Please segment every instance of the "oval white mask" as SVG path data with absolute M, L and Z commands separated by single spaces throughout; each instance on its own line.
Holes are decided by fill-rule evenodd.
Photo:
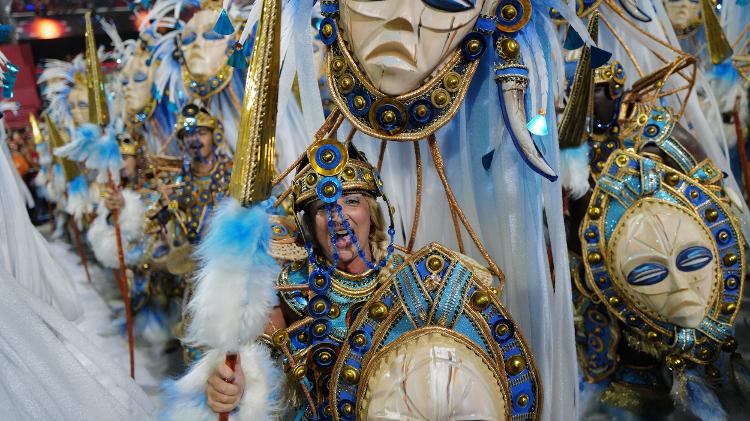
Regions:
M 227 50 L 229 46 L 229 39 L 234 39 L 232 35 L 222 36 L 212 30 L 218 18 L 220 11 L 216 10 L 202 10 L 195 13 L 185 26 L 181 35 L 182 51 L 185 63 L 194 80 L 204 82 L 218 73 L 228 60 Z
M 678 34 L 687 32 L 699 25 L 701 21 L 701 6 L 699 2 L 690 0 L 665 0 L 664 5 L 670 20 L 675 30 Z
M 82 83 L 76 83 L 71 89 L 67 99 L 73 120 L 76 126 L 89 122 L 89 116 L 88 89 L 84 82 Z
M 446 3 L 455 4 L 466 10 L 450 12 L 430 6 L 422 0 L 341 0 L 339 24 L 342 36 L 349 42 L 349 47 L 369 79 L 377 89 L 388 95 L 396 96 L 414 90 L 439 67 L 456 50 L 462 39 L 471 31 L 485 0 L 447 0 Z
M 122 72 L 122 81 L 124 85 L 124 95 L 126 103 L 126 111 L 127 115 L 132 115 L 141 111 L 148 105 L 152 98 L 151 87 L 153 80 L 153 68 L 146 65 L 147 60 L 149 55 L 147 51 L 138 48 L 133 56 L 129 59 Z
M 650 199 L 644 199 L 627 213 L 620 221 L 610 244 L 611 263 L 615 281 L 640 310 L 654 318 L 663 320 L 684 328 L 698 328 L 711 301 L 714 286 L 718 281 L 717 275 L 718 267 L 715 247 L 709 232 L 696 218 L 678 206 Z

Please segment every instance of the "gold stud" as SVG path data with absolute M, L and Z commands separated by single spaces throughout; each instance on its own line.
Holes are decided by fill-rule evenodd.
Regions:
M 588 210 L 588 216 L 592 219 L 596 220 L 597 218 L 598 220 L 601 215 L 601 208 L 597 206 L 591 206 Z
M 627 317 L 628 323 L 632 324 L 636 324 L 638 320 L 636 316 L 634 315 L 630 315 Z M 616 298 L 614 297 L 613 297 L 611 298 Z
M 711 355 L 711 351 L 707 348 L 701 348 L 698 353 L 700 358 L 704 360 L 709 359 Z
M 325 364 L 326 363 L 330 362 L 332 360 L 333 356 L 330 352 L 326 351 L 324 351 L 319 354 L 318 358 L 320 362 Z
M 647 130 L 647 134 L 652 135 L 652 136 L 656 134 L 658 132 L 658 128 L 654 126 L 650 126 Z
M 343 59 L 339 57 L 337 57 L 332 60 L 332 64 L 331 66 L 334 73 L 340 73 L 346 68 L 345 63 Z
M 726 339 L 722 345 L 722 349 L 727 352 L 733 352 L 737 349 L 738 345 L 737 341 L 734 337 L 730 337 Z
M 333 304 L 332 304 L 328 314 L 329 319 L 335 319 L 339 317 L 341 313 L 340 309 L 337 305 Z
M 394 111 L 390 110 L 385 110 L 382 115 L 382 119 L 384 123 L 393 123 L 396 119 L 396 115 Z
M 620 305 L 621 303 L 621 302 L 620 298 L 616 296 L 611 296 L 613 297 L 609 297 L 608 302 L 611 304 L 609 305 L 615 306 L 615 307 Z
M 586 237 L 589 239 L 593 239 L 596 238 L 596 232 L 592 231 L 587 231 L 586 233 Z
M 351 167 L 345 167 L 342 173 L 344 179 L 348 181 L 349 181 L 353 180 L 356 176 L 356 171 Z
M 676 173 L 670 173 L 665 177 L 666 183 L 672 186 L 673 186 L 677 185 L 680 179 L 679 175 Z
M 345 94 L 350 93 L 353 88 L 355 84 L 354 80 L 352 76 L 347 74 L 347 75 L 342 76 L 339 81 L 339 84 L 341 92 Z
M 321 160 L 326 163 L 330 163 L 335 159 L 335 155 L 332 151 L 328 150 L 325 150 L 321 156 Z
M 738 281 L 734 278 L 728 278 L 726 282 L 727 287 L 732 288 L 733 288 L 736 286 L 737 282 Z
M 481 45 L 480 41 L 475 39 L 471 39 L 467 44 L 467 49 L 472 55 L 480 51 Z
M 508 325 L 504 323 L 499 323 L 495 328 L 495 332 L 498 336 L 502 337 L 506 335 L 509 331 L 509 329 L 510 329 Z
M 697 190 L 692 190 L 690 193 L 690 197 L 693 199 L 698 199 L 700 194 L 699 193 Z
M 299 342 L 306 343 L 308 339 L 308 336 L 306 332 L 301 332 L 297 334 L 297 339 Z
M 293 375 L 296 380 L 300 380 L 304 377 L 306 372 L 306 368 L 304 364 L 303 364 L 296 366 L 293 370 Z
M 625 155 L 620 155 L 616 158 L 616 162 L 617 166 L 622 168 L 623 167 L 627 166 L 629 162 L 629 158 Z
M 433 256 L 428 257 L 426 264 L 427 268 L 431 273 L 435 273 L 443 269 L 444 265 L 444 259 L 438 256 Z
M 472 294 L 471 299 L 471 307 L 478 311 L 482 311 L 487 308 L 491 304 L 491 300 L 488 293 L 484 291 L 477 291 Z
M 508 373 L 513 376 L 520 374 L 525 368 L 526 362 L 523 356 L 519 355 L 514 355 L 508 359 L 505 363 L 505 368 Z
M 524 407 L 528 404 L 529 400 L 529 396 L 527 394 L 523 394 L 519 396 L 517 400 L 517 403 L 519 407 Z
M 639 125 L 645 125 L 648 120 L 648 116 L 645 114 L 640 114 L 638 117 L 637 121 Z
M 352 337 L 352 342 L 356 345 L 358 346 L 362 346 L 366 345 L 367 341 L 366 337 L 363 333 L 358 333 Z
M 421 119 L 427 116 L 429 110 L 425 104 L 420 104 L 414 109 L 415 115 Z
M 359 381 L 360 375 L 359 370 L 353 367 L 346 365 L 342 370 L 342 377 L 347 383 L 351 384 L 355 384 Z
M 511 38 L 503 38 L 499 43 L 498 53 L 503 59 L 507 60 L 512 61 L 517 59 L 520 53 L 520 46 L 517 41 Z
M 646 336 L 649 341 L 655 342 L 659 340 L 659 335 L 657 332 L 653 331 L 649 331 Z
M 310 186 L 314 185 L 317 181 L 318 176 L 314 173 L 309 173 L 306 177 L 305 179 L 306 183 Z
M 321 324 L 323 323 L 315 325 L 313 329 L 317 336 L 318 335 L 319 336 L 326 332 L 326 328 L 325 324 Z
M 737 255 L 731 252 L 728 253 L 723 256 L 723 261 L 726 266 L 730 266 L 734 265 L 737 261 L 738 260 Z
M 280 347 L 285 345 L 288 341 L 288 335 L 286 331 L 287 330 L 281 329 L 273 333 L 272 337 L 272 341 L 275 346 Z
M 321 29 L 322 34 L 327 38 L 331 37 L 333 34 L 333 26 L 329 23 L 325 23 Z
M 602 260 L 602 255 L 598 252 L 593 252 L 588 254 L 587 259 L 588 263 L 593 264 L 597 264 L 601 262 Z
M 449 72 L 443 79 L 443 83 L 446 89 L 450 92 L 455 92 L 459 90 L 461 83 L 461 79 L 459 74 L 455 72 Z
M 717 210 L 713 208 L 710 208 L 706 210 L 705 215 L 706 219 L 710 222 L 715 222 L 718 218 L 719 214 Z
M 342 405 L 342 411 L 347 414 L 351 414 L 353 412 L 353 408 L 351 404 L 347 402 Z
M 735 303 L 727 302 L 726 302 L 722 304 L 721 309 L 724 314 L 729 314 L 733 313 L 736 309 L 737 308 Z
M 501 8 L 501 15 L 504 20 L 509 21 L 515 19 L 518 14 L 518 11 L 516 7 L 510 4 L 507 4 Z
M 320 301 L 315 302 L 313 306 L 313 310 L 314 309 L 316 313 L 320 313 L 324 311 L 326 306 L 325 302 L 322 301 L 322 300 L 318 300 Z
M 705 372 L 708 377 L 713 379 L 717 379 L 720 377 L 720 373 L 719 369 L 711 365 L 707 365 L 705 369 Z
M 601 285 L 603 285 L 607 283 L 607 278 L 603 276 L 600 276 L 598 279 L 598 283 Z
M 323 287 L 326 283 L 326 278 L 322 276 L 316 276 L 314 282 L 317 287 Z
M 354 109 L 361 110 L 367 105 L 364 97 L 360 95 L 357 95 L 353 100 Z
M 387 316 L 389 311 L 387 306 L 381 302 L 376 302 L 369 307 L 368 314 L 371 318 L 378 320 L 383 320 Z
M 450 96 L 447 90 L 440 88 L 433 91 L 431 95 L 431 101 L 434 107 L 441 109 L 444 108 L 449 104 Z
M 333 196 L 336 192 L 336 187 L 332 184 L 326 184 L 322 189 L 324 194 L 329 197 Z
M 686 362 L 683 358 L 676 355 L 668 355 L 665 359 L 666 363 L 668 367 L 669 368 L 673 370 L 678 370 L 684 367 Z

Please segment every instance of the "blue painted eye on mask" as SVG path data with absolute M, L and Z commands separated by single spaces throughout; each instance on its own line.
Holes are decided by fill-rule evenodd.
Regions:
M 134 82 L 139 83 L 144 82 L 148 77 L 148 76 L 145 72 L 141 71 L 136 71 L 134 75 L 133 76 L 133 80 Z
M 126 77 L 123 77 L 121 80 L 121 84 L 124 86 L 128 85 L 129 81 L 130 80 Z
M 655 263 L 644 263 L 633 269 L 627 276 L 627 282 L 632 285 L 637 286 L 644 286 L 653 285 L 662 281 L 668 276 L 669 272 L 667 268 L 662 265 Z
M 678 254 L 676 261 L 677 268 L 682 271 L 687 272 L 698 270 L 709 264 L 713 258 L 712 252 L 707 248 L 699 246 L 694 246 L 685 249 Z
M 444 11 L 449 12 L 461 12 L 472 9 L 474 8 L 477 0 L 422 0 L 425 4 L 433 8 Z M 383 1 L 381 0 L 369 0 L 372 1 Z
M 424 3 L 434 8 L 445 11 L 450 12 L 461 12 L 475 8 L 476 0 L 423 0 Z
M 224 38 L 224 35 L 222 35 L 212 30 L 213 31 L 208 31 L 203 33 L 203 38 L 210 41 L 215 40 L 220 40 Z
M 187 45 L 191 44 L 195 41 L 197 37 L 195 33 L 193 31 L 182 36 L 181 41 L 183 45 Z

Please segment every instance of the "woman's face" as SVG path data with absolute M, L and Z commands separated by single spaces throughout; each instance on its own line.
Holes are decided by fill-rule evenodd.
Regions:
M 349 194 L 343 194 L 337 203 L 341 206 L 342 214 L 346 219 L 360 246 L 368 260 L 372 260 L 369 239 L 371 227 L 371 211 L 365 197 L 357 192 Z M 356 248 L 338 213 L 332 210 L 331 215 L 335 237 L 335 245 L 338 256 L 338 269 L 347 269 L 360 258 Z M 314 235 L 315 240 L 329 261 L 333 261 L 333 250 L 328 223 L 328 213 L 324 204 L 320 201 L 314 201 L 310 207 L 313 213 Z

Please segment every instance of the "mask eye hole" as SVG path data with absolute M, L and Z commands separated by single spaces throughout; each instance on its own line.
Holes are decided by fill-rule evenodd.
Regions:
M 448 12 L 461 12 L 475 8 L 475 0 L 423 0 L 424 3 L 429 6 L 436 9 Z
M 678 254 L 676 261 L 677 268 L 682 271 L 687 272 L 698 270 L 709 264 L 713 258 L 712 252 L 707 248 L 699 246 L 694 246 L 685 249 Z
M 137 71 L 133 76 L 133 81 L 137 83 L 140 83 L 146 80 L 148 76 L 147 75 L 145 72 L 141 71 Z
M 183 45 L 189 45 L 193 43 L 196 39 L 197 37 L 195 33 L 194 32 L 190 32 L 181 37 L 181 41 Z
M 643 286 L 652 285 L 661 282 L 668 276 L 669 272 L 667 268 L 662 265 L 655 263 L 644 263 L 633 269 L 627 276 L 627 282 L 632 285 L 637 286 Z
M 207 40 L 220 40 L 224 38 L 224 36 L 211 30 L 203 33 L 203 38 Z

